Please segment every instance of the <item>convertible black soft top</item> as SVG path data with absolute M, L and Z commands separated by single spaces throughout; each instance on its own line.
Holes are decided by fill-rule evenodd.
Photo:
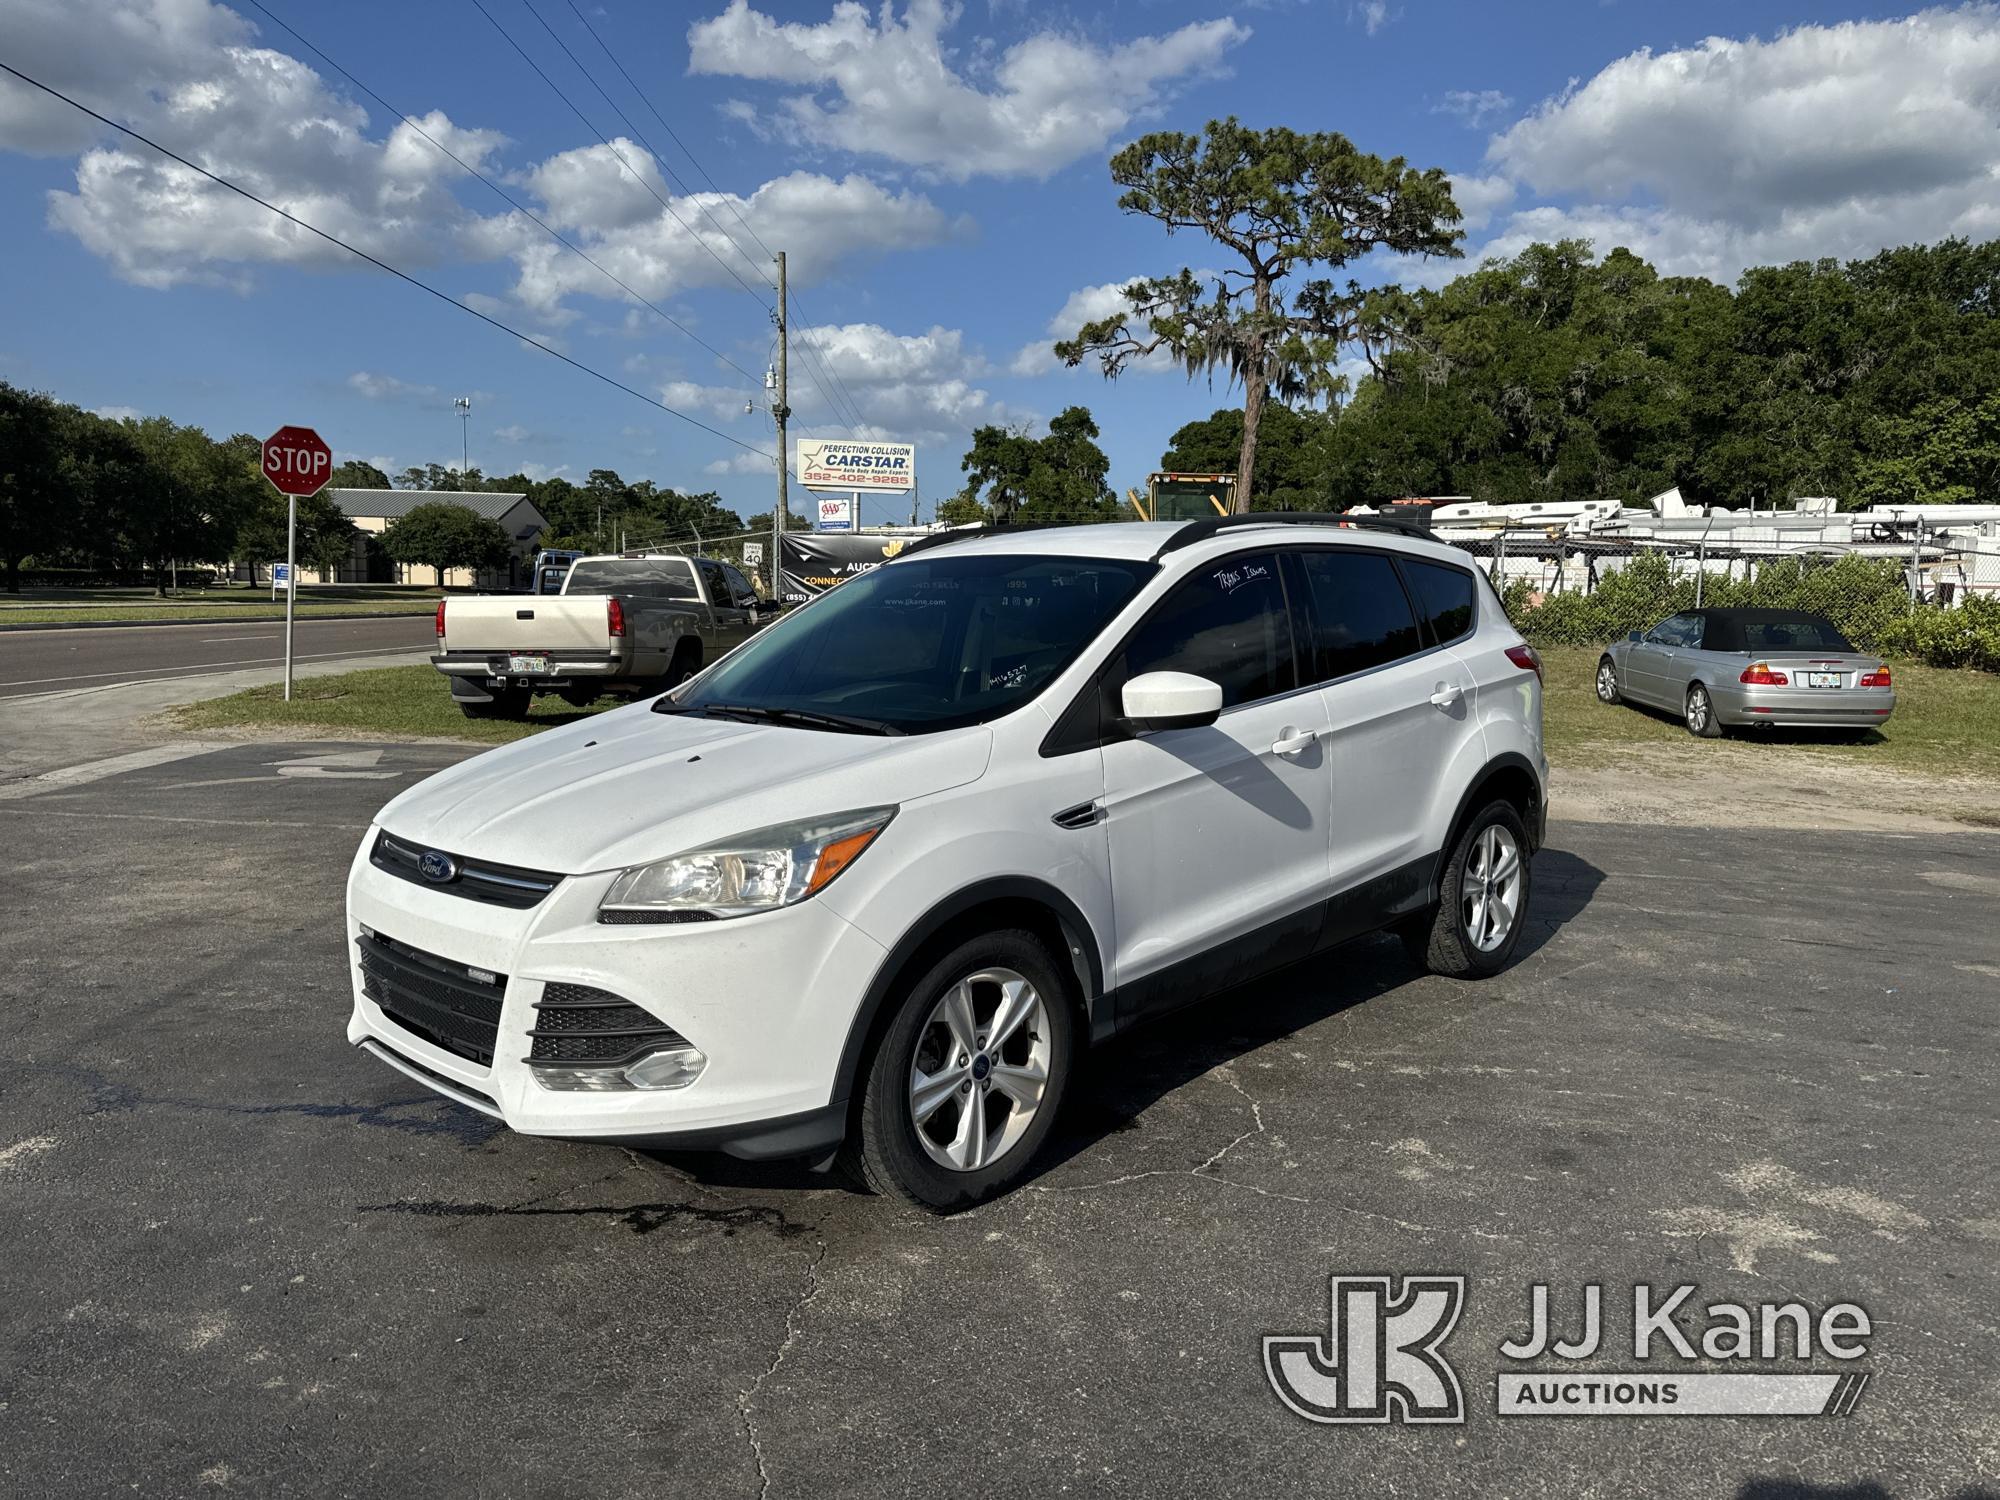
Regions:
M 1737 607 L 1704 609 L 1692 612 L 1704 618 L 1702 649 L 1727 652 L 1783 651 L 1787 649 L 1853 651 L 1852 645 L 1826 617 L 1815 612 L 1793 609 Z

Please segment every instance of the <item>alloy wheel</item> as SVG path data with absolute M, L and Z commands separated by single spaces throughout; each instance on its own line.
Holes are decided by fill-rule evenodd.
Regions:
M 1616 673 L 1610 662 L 1604 662 L 1599 665 L 1596 678 L 1596 690 L 1600 700 L 1608 703 L 1614 701 L 1617 695 Z
M 1044 1103 L 1051 1060 L 1050 1028 L 1044 1000 L 1030 980 L 1014 970 L 996 967 L 979 970 L 952 985 L 936 1003 L 920 1031 L 908 1083 L 910 1115 L 920 1144 L 933 1161 L 953 1171 L 974 1172 L 993 1165 L 1017 1146 Z
M 1705 690 L 1697 686 L 1688 695 L 1686 706 L 1686 721 L 1689 729 L 1698 735 L 1706 730 L 1711 711 L 1711 707 L 1708 696 Z
M 1523 869 L 1520 846 L 1508 828 L 1492 823 L 1478 834 L 1462 874 L 1460 895 L 1461 917 L 1465 931 L 1474 946 L 1484 952 L 1493 952 L 1505 944 L 1513 930 L 1521 904 Z

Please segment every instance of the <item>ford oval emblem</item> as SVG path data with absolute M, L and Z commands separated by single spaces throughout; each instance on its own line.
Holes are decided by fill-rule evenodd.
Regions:
M 458 862 L 450 855 L 434 850 L 427 850 L 422 854 L 418 866 L 420 874 L 428 881 L 441 884 L 454 880 L 459 872 Z

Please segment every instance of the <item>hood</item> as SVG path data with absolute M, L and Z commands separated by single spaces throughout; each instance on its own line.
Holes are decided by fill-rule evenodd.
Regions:
M 387 804 L 376 821 L 396 835 L 458 854 L 531 869 L 576 874 L 641 863 L 776 823 L 910 801 L 976 780 L 986 770 L 992 735 L 982 727 L 912 737 L 882 737 L 655 713 L 645 703 L 606 713 L 482 754 L 424 780 Z

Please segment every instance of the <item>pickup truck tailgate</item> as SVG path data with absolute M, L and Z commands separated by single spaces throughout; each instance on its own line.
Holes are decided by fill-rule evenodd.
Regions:
M 527 652 L 605 655 L 615 649 L 609 630 L 609 600 L 603 596 L 554 597 L 548 596 L 479 596 L 445 600 L 442 651 L 453 653 L 490 653 Z

